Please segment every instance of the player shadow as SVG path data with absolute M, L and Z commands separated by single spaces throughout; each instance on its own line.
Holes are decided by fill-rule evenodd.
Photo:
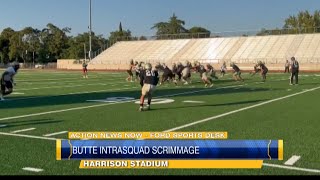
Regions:
M 0 110 L 11 109 L 18 109 L 38 107 L 49 107 L 63 105 L 71 105 L 68 107 L 58 107 L 59 110 L 65 108 L 65 109 L 78 107 L 85 106 L 94 105 L 98 103 L 91 100 L 105 100 L 112 97 L 129 97 L 135 99 L 139 99 L 141 95 L 141 89 L 137 89 L 135 90 L 126 91 L 108 92 L 99 92 L 93 93 L 61 95 L 55 96 L 33 97 L 11 98 L 4 102 L 0 101 Z M 227 88 L 218 86 L 213 88 L 191 88 L 187 86 L 177 88 L 173 87 L 169 89 L 164 89 L 158 88 L 153 96 L 156 98 L 163 98 L 182 97 L 199 96 L 216 95 L 255 92 L 270 91 L 266 88 L 254 88 L 237 86 L 242 84 L 236 84 L 238 85 L 233 87 Z M 45 109 L 39 110 L 40 112 L 57 110 L 49 108 L 51 109 Z M 273 89 L 274 92 L 277 89 Z M 107 101 L 102 103 L 108 103 Z
M 204 104 L 188 105 L 176 107 L 165 107 L 157 108 L 159 107 L 149 110 L 152 111 L 157 111 L 169 109 L 178 109 L 193 108 L 210 107 L 227 106 L 237 105 L 252 104 L 261 102 L 266 101 L 269 99 L 263 99 L 259 100 L 244 101 L 236 102 L 225 103 L 213 104 Z
M 35 120 L 27 120 L 11 122 L 10 121 L 8 122 L 3 122 L 1 123 L 6 125 L 7 126 L 0 128 L 1 129 L 16 127 L 22 126 L 35 125 L 41 125 L 52 124 L 64 122 L 62 120 L 46 119 L 37 119 Z

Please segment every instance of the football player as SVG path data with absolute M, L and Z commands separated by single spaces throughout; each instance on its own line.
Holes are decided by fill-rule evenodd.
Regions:
M 127 76 L 126 81 L 131 82 L 133 82 L 133 75 L 132 70 L 134 67 L 134 63 L 133 58 L 131 61 L 130 59 L 128 70 L 127 68 L 128 78 Z
M 20 68 L 20 67 L 19 63 L 14 63 L 13 66 L 10 67 L 6 69 L 4 73 L 2 74 L 1 79 L 1 87 L 0 100 L 2 101 L 4 100 L 4 96 L 11 94 L 13 91 L 13 86 L 15 85 L 14 81 L 14 77 L 17 73 Z
M 224 77 L 225 76 L 227 69 L 226 61 L 225 63 L 224 61 L 221 67 L 220 66 L 220 71 L 221 75 L 219 76 Z
M 88 69 L 87 68 L 88 64 L 84 61 L 82 65 L 83 69 L 83 78 L 88 78 Z
M 142 88 L 141 93 L 140 104 L 139 111 L 150 110 L 153 92 L 154 92 L 159 81 L 159 76 L 158 71 L 154 70 L 152 70 L 152 66 L 149 62 L 145 65 L 145 69 L 140 73 L 140 84 Z M 144 103 L 146 95 L 148 98 L 148 104 L 146 109 L 144 109 Z
M 234 63 L 232 62 L 230 65 L 230 67 L 232 67 L 234 71 L 234 72 L 233 76 L 236 81 L 240 81 L 238 80 L 243 81 L 244 81 L 241 76 L 241 71 L 239 67 Z
M 174 78 L 174 75 L 171 69 L 169 69 L 169 67 L 165 64 L 163 62 L 162 67 L 163 73 L 161 78 L 160 85 L 161 85 L 165 82 L 169 80 L 172 80 L 176 85 L 177 83 Z
M 265 82 L 266 81 L 267 73 L 268 73 L 268 69 L 265 64 L 266 63 L 264 63 L 261 61 L 259 61 L 258 65 L 259 65 L 261 70 L 262 82 Z
M 258 67 L 260 66 L 258 62 L 257 64 L 254 65 L 254 70 L 248 74 L 252 74 L 250 75 L 253 76 L 260 72 L 262 70 Z

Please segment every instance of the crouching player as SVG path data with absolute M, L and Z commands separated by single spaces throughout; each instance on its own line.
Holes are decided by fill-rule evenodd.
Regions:
M 152 65 L 149 63 L 148 62 L 145 66 L 145 70 L 141 72 L 140 73 L 140 84 L 142 87 L 142 94 L 140 100 L 140 106 L 139 111 L 144 111 L 144 102 L 146 95 L 148 98 L 148 104 L 146 110 L 150 110 L 151 103 L 152 99 L 152 95 L 155 90 L 157 85 L 159 81 L 159 76 L 158 71 L 156 71 L 152 70 Z
M 262 82 L 265 82 L 267 77 L 268 69 L 264 63 L 260 61 L 258 64 L 259 64 L 261 70 Z
M 3 97 L 12 93 L 13 91 L 13 85 L 15 85 L 14 80 L 13 78 L 18 71 L 20 67 L 21 66 L 17 63 L 11 67 L 7 68 L 5 72 L 2 74 L 1 79 L 1 87 L 0 100 L 3 101 L 4 99 Z

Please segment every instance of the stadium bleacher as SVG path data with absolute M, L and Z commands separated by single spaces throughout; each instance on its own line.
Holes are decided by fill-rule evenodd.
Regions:
M 271 66 L 271 70 L 276 70 L 283 69 L 283 64 L 294 55 L 299 60 L 300 64 L 305 64 L 305 70 L 320 70 L 320 34 L 301 34 L 299 35 L 277 35 L 267 36 L 214 38 L 196 39 L 157 40 L 143 41 L 125 41 L 119 42 L 103 52 L 91 61 L 89 65 L 92 69 L 103 70 L 125 70 L 129 61 L 132 59 L 135 61 L 141 61 L 153 63 L 157 62 L 171 64 L 172 62 L 197 61 L 204 63 L 210 63 L 216 66 L 223 62 L 234 62 L 239 64 L 245 69 L 251 69 L 254 62 L 262 61 Z M 79 65 L 73 65 L 69 63 L 65 63 L 59 62 L 57 68 L 64 69 L 77 69 Z

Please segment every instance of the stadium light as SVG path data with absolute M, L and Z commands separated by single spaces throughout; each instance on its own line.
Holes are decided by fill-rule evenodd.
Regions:
M 92 58 L 92 9 L 91 0 L 89 0 L 89 58 L 90 62 Z

